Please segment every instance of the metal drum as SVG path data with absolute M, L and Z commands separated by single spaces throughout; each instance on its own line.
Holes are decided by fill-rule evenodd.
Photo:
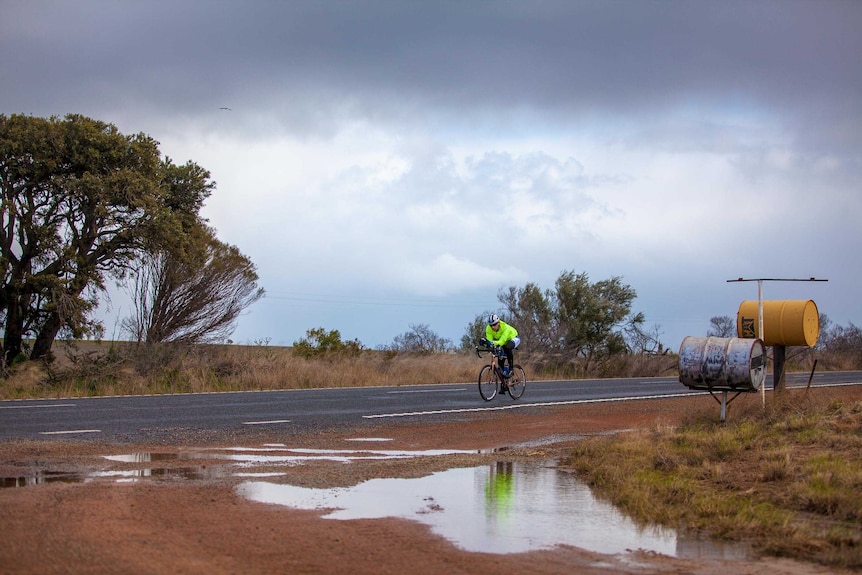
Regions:
M 688 336 L 682 342 L 679 353 L 679 377 L 681 382 L 691 389 L 715 391 L 757 391 L 762 385 L 766 376 L 766 359 L 765 346 L 760 339 L 701 337 Z
M 782 345 L 787 346 L 805 346 L 812 347 L 816 344 L 819 334 L 819 311 L 813 300 L 767 300 L 762 302 L 764 330 L 763 335 L 764 344 L 768 346 Z M 759 302 L 755 300 L 746 300 L 740 304 L 737 316 L 737 335 L 744 338 L 755 338 L 759 333 Z

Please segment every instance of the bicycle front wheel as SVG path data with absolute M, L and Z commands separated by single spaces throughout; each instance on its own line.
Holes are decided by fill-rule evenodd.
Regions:
M 514 373 L 508 381 L 508 392 L 512 399 L 517 399 L 521 397 L 525 390 L 527 382 L 525 372 L 520 365 L 516 364 L 514 367 Z
M 490 401 L 497 395 L 498 385 L 497 375 L 491 365 L 485 365 L 480 372 L 478 380 L 478 386 L 481 397 L 486 401 Z

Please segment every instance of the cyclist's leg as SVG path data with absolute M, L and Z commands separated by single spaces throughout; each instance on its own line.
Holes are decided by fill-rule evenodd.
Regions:
M 510 371 L 514 369 L 514 351 L 513 351 L 516 346 L 513 339 L 502 346 L 505 353 L 508 366 Z
M 517 336 L 505 344 L 504 348 L 507 356 L 510 372 L 514 372 L 515 367 L 514 358 L 514 351 L 519 345 L 521 341 L 519 336 Z

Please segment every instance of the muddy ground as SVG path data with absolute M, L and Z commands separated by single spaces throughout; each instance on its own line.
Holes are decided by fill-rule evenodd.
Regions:
M 0 475 L 7 482 L 0 492 L 0 573 L 180 573 L 235 574 L 244 573 L 530 573 L 637 574 L 668 573 L 714 575 L 729 573 L 799 575 L 838 572 L 817 565 L 769 557 L 749 560 L 683 559 L 635 550 L 607 556 L 568 546 L 516 554 L 475 553 L 462 550 L 420 523 L 402 519 L 331 520 L 320 517 L 324 512 L 292 509 L 284 506 L 253 502 L 237 494 L 236 487 L 242 480 L 228 462 L 218 459 L 182 459 L 170 456 L 200 449 L 209 454 L 221 448 L 259 448 L 272 444 L 321 449 L 358 449 L 355 438 L 387 439 L 385 450 L 468 450 L 472 453 L 382 461 L 360 460 L 348 464 L 320 459 L 298 465 L 266 466 L 265 471 L 282 474 L 272 481 L 315 487 L 350 486 L 373 477 L 417 477 L 453 467 L 480 465 L 504 459 L 552 461 L 564 455 L 568 445 L 582 436 L 644 426 L 675 424 L 686 415 L 702 411 L 718 417 L 718 406 L 711 398 L 703 396 L 683 399 L 645 400 L 497 412 L 492 416 L 466 415 L 454 423 L 431 419 L 349 429 L 326 429 L 302 436 L 283 428 L 201 437 L 193 430 L 177 430 L 157 444 L 103 444 L 92 441 L 17 441 L 0 444 Z M 157 461 L 106 460 L 106 456 L 149 452 Z M 760 401 L 759 397 L 743 396 L 734 405 Z M 265 469 L 243 468 L 246 474 Z

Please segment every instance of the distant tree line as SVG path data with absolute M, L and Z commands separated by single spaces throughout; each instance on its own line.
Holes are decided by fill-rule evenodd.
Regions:
M 343 341 L 338 330 L 327 330 L 321 327 L 307 330 L 306 336 L 293 343 L 293 350 L 305 358 L 324 356 L 330 354 L 342 354 L 353 355 L 367 348 L 357 339 L 349 341 Z M 392 344 L 379 346 L 377 350 L 398 353 L 443 353 L 455 351 L 455 347 L 449 339 L 439 336 L 426 324 L 411 324 L 409 330 L 394 337 Z
M 842 326 L 834 323 L 824 314 L 820 314 L 819 318 L 820 326 L 820 336 L 815 347 L 819 349 L 841 353 L 846 352 L 851 352 L 858 353 L 862 352 L 862 329 L 851 322 L 846 326 Z
M 395 337 L 391 345 L 382 347 L 381 349 L 398 352 L 417 353 L 441 353 L 454 351 L 455 347 L 451 340 L 442 337 L 437 334 L 426 324 L 411 324 L 409 330 Z

